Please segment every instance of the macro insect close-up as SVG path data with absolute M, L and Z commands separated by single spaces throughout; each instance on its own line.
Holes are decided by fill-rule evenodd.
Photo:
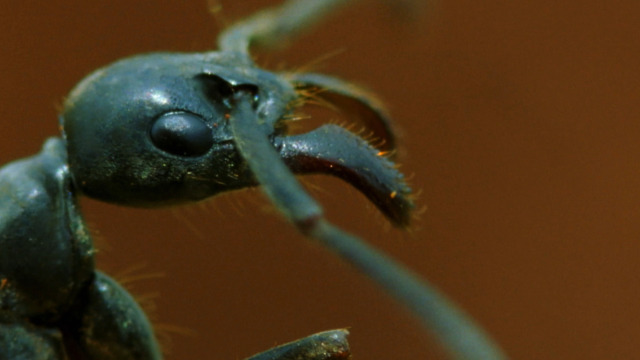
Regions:
M 638 58 L 620 51 L 604 34 L 626 37 L 625 7 L 578 12 L 555 5 L 482 5 L 470 1 L 426 2 L 417 1 L 257 0 L 193 2 L 142 2 L 10 4 L 0 34 L 3 47 L 3 147 L 0 186 L 0 359 L 166 358 L 170 359 L 235 358 L 268 359 L 419 358 L 503 358 L 502 347 L 512 358 L 625 358 L 639 353 L 636 342 L 618 334 L 635 333 L 632 282 L 635 247 L 613 236 L 606 247 L 599 240 L 606 229 L 636 230 L 618 198 L 635 199 L 637 194 L 628 175 L 616 188 L 605 174 L 628 171 L 620 161 L 602 171 L 607 160 L 625 158 L 616 149 L 631 149 L 637 129 L 611 116 L 610 107 L 582 101 L 613 80 L 616 86 L 605 100 L 625 110 L 626 68 L 588 51 L 594 43 L 632 64 Z M 349 351 L 341 330 L 292 343 L 288 355 L 275 346 L 330 329 L 348 329 Z M 615 24 L 590 34 L 585 19 L 604 14 Z M 389 259 L 397 259 L 418 276 L 411 279 Z M 616 126 L 598 127 L 601 112 Z M 611 71 L 599 78 L 591 63 Z M 545 84 L 556 84 L 563 92 L 549 91 Z
M 218 50 L 201 53 L 158 52 L 129 57 L 97 70 L 78 83 L 64 100 L 59 113 L 60 137 L 48 138 L 39 154 L 8 164 L 0 170 L 0 199 L 2 203 L 0 277 L 0 348 L 5 359 L 162 359 L 163 354 L 156 330 L 136 299 L 115 279 L 96 268 L 94 239 L 84 220 L 77 200 L 80 195 L 119 205 L 148 208 L 195 203 L 226 192 L 259 186 L 278 211 L 302 234 L 327 247 L 368 276 L 410 310 L 457 358 L 502 359 L 502 354 L 484 332 L 433 287 L 357 237 L 330 223 L 320 205 L 297 180 L 295 175 L 330 174 L 351 184 L 370 200 L 391 224 L 402 229 L 409 226 L 414 206 L 412 191 L 392 160 L 398 144 L 391 120 L 376 98 L 354 85 L 335 77 L 304 71 L 271 72 L 258 67 L 249 51 L 256 44 L 282 43 L 328 12 L 348 3 L 340 0 L 292 0 L 271 9 L 263 10 L 226 28 L 218 37 Z M 316 334 L 263 352 L 251 359 L 350 359 L 346 328 Z M 310 116 L 299 111 L 307 103 L 323 104 L 353 115 L 361 130 L 351 131 L 339 124 L 324 124 L 298 133 L 289 128 Z

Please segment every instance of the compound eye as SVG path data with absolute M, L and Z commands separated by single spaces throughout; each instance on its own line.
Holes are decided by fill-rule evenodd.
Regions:
M 167 152 L 175 155 L 191 157 L 199 156 L 205 154 L 212 146 L 214 141 L 212 131 L 200 116 L 186 112 L 174 112 L 167 113 L 157 118 L 151 129 L 150 135 L 153 143 L 160 149 Z

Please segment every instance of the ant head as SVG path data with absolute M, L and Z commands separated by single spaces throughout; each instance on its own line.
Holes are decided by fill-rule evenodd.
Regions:
M 257 114 L 278 114 L 277 119 L 286 112 L 286 105 L 295 95 L 293 88 L 273 75 L 253 67 L 241 58 L 215 53 L 200 54 L 151 54 L 123 60 L 96 71 L 76 86 L 67 99 L 60 119 L 68 149 L 70 169 L 78 189 L 87 195 L 106 201 L 139 206 L 152 206 L 197 200 L 225 191 L 253 185 L 254 180 L 236 150 L 228 124 L 232 94 L 239 89 L 252 94 Z
M 407 226 L 411 207 L 410 190 L 402 175 L 384 155 L 393 149 L 393 136 L 388 119 L 376 102 L 352 86 L 334 78 L 311 74 L 275 74 L 254 67 L 247 58 L 229 53 L 212 52 L 201 54 L 151 54 L 123 60 L 96 71 L 78 84 L 67 99 L 60 119 L 67 147 L 69 167 L 77 189 L 88 196 L 105 201 L 134 206 L 159 206 L 196 201 L 227 191 L 257 185 L 273 185 L 280 177 L 265 167 L 284 160 L 289 170 L 297 174 L 322 173 L 337 176 L 357 187 L 367 196 L 398 226 Z M 336 125 L 325 125 L 301 135 L 289 134 L 285 122 L 309 92 L 308 88 L 320 88 L 320 92 L 311 91 L 315 99 L 336 104 L 341 110 L 351 110 L 360 116 L 362 125 L 382 144 L 377 150 L 366 140 Z M 262 151 L 255 152 L 252 144 L 239 150 L 239 143 L 254 143 L 258 139 L 268 140 L 277 153 L 256 171 L 257 165 L 249 163 L 264 155 Z M 238 113 L 237 95 L 250 105 Z M 244 125 L 247 129 L 232 126 L 231 122 Z M 247 123 L 237 117 L 252 120 Z

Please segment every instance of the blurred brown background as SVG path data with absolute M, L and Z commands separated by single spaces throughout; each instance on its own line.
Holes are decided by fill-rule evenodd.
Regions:
M 473 315 L 516 359 L 567 359 L 640 358 L 640 240 L 640 167 L 640 74 L 640 3 L 636 1 L 531 1 L 487 3 L 468 0 L 443 0 L 413 20 L 395 14 L 377 2 L 362 2 L 332 17 L 285 51 L 260 54 L 260 61 L 272 67 L 304 65 L 338 49 L 343 51 L 321 63 L 321 70 L 367 86 L 387 102 L 403 133 L 401 161 L 426 209 L 411 234 L 386 229 L 384 219 L 355 191 L 335 179 L 313 178 L 312 183 L 322 190 L 314 191 L 336 223 L 358 234 L 434 282 Z M 357 272 L 303 238 L 270 210 L 258 191 L 220 197 L 200 207 L 169 211 L 131 210 L 84 200 L 87 218 L 99 236 L 99 265 L 111 274 L 164 275 L 132 283 L 136 294 L 155 295 L 156 317 L 163 328 L 191 329 L 195 334 L 171 331 L 170 359 L 239 359 L 279 343 L 325 329 L 349 326 L 355 359 L 408 359 L 445 358 L 441 350 L 406 313 Z M 41 2 L 4 1 L 0 33 L 3 55 L 0 68 L 2 163 L 37 152 L 45 137 L 57 135 L 56 106 L 75 83 L 94 69 L 126 55 L 157 50 L 198 51 L 212 48 L 218 28 L 207 11 L 205 1 L 73 1 Z M 225 19 L 238 19 L 276 1 L 228 1 L 223 1 Z

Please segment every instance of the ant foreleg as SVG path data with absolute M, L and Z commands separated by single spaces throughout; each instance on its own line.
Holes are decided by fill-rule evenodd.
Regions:
M 346 337 L 349 331 L 343 330 L 333 330 L 319 333 L 288 343 L 273 348 L 253 356 L 245 360 L 346 360 L 351 358 L 349 346 Z
M 0 360 L 31 359 L 60 360 L 68 359 L 64 347 L 61 333 L 56 329 L 49 329 L 36 326 L 22 321 L 16 322 L 4 322 L 7 320 L 0 318 Z

